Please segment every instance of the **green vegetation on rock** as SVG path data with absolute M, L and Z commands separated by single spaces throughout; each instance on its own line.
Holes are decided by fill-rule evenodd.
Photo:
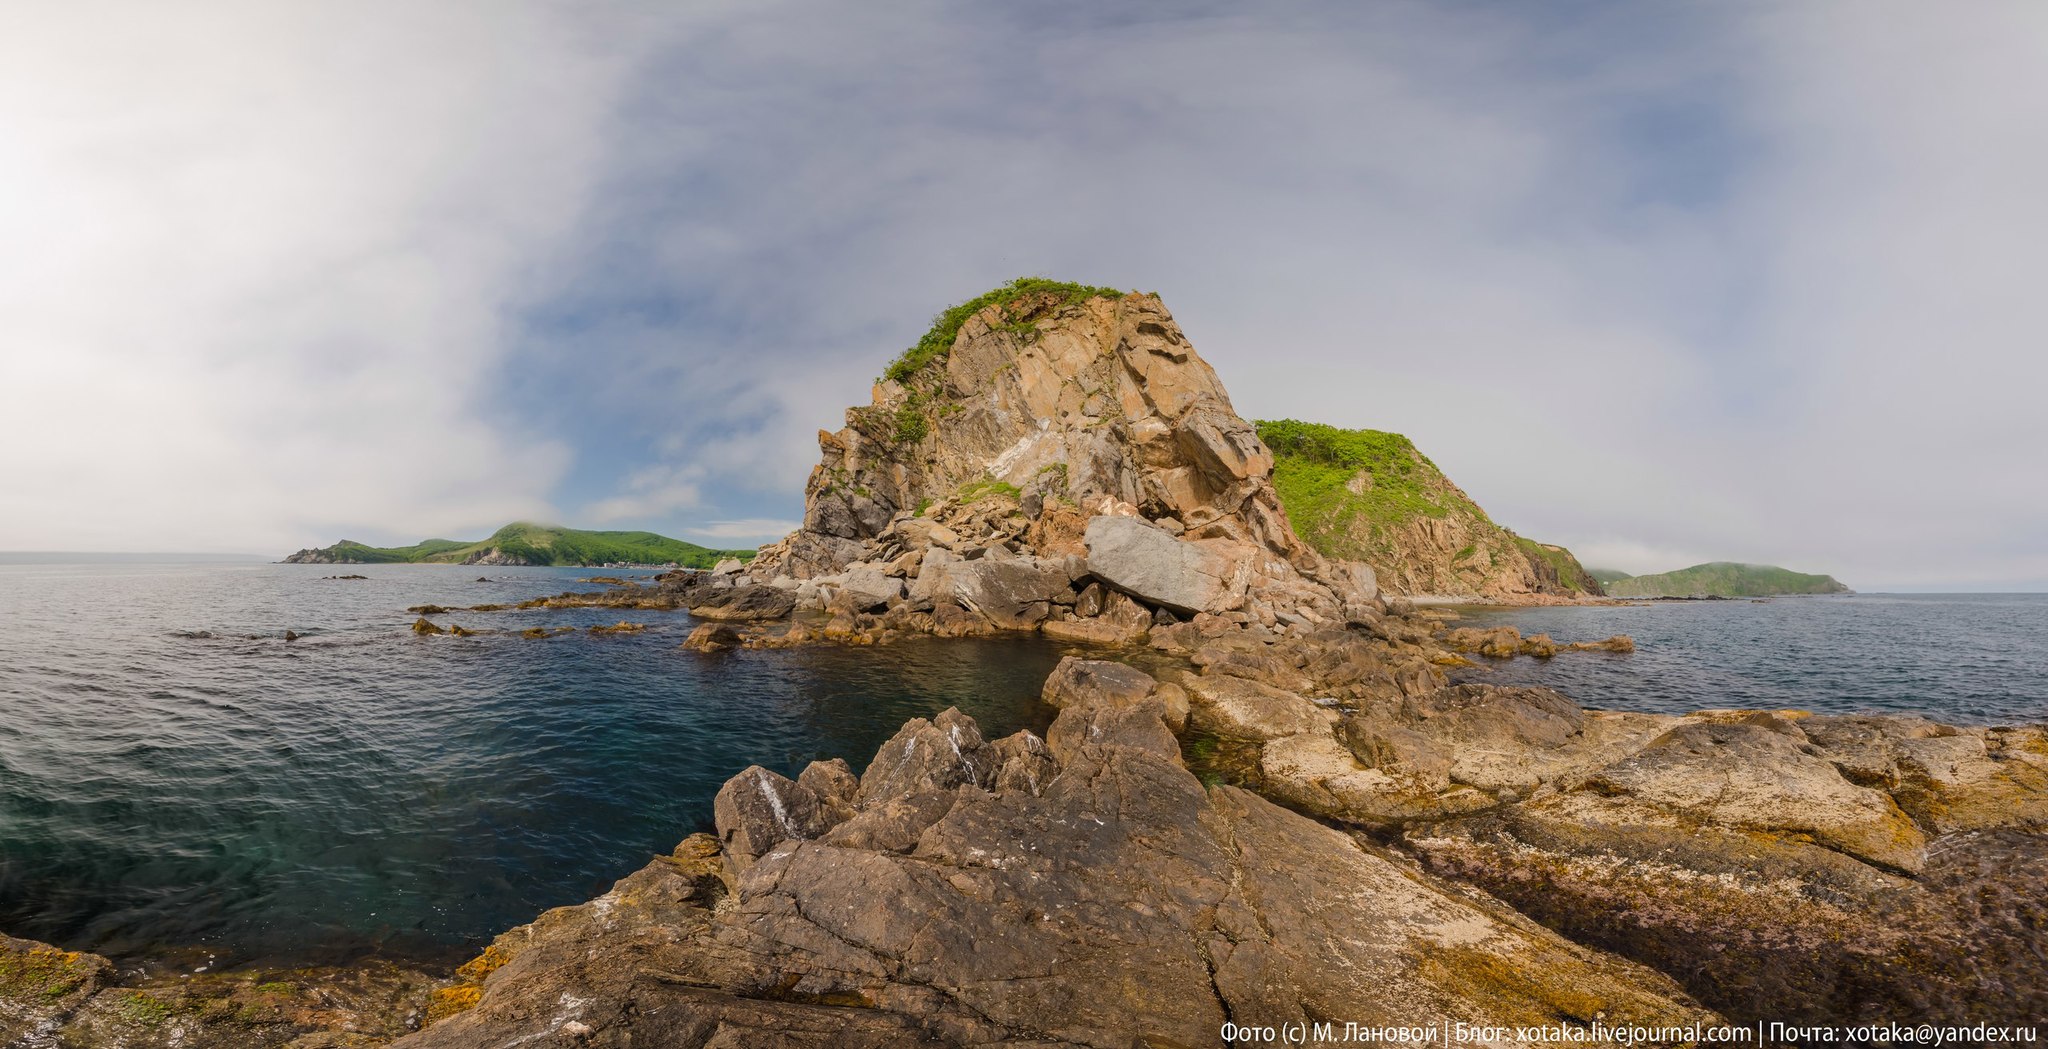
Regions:
M 1374 430 L 1350 430 L 1295 420 L 1257 421 L 1258 435 L 1274 454 L 1273 485 L 1298 535 L 1325 556 L 1363 561 L 1381 571 L 1382 582 L 1399 592 L 1600 594 L 1601 588 L 1567 549 L 1523 538 L 1498 525 L 1404 435 Z
M 1726 562 L 1711 562 L 1671 572 L 1622 578 L 1606 585 L 1610 595 L 1626 597 L 1762 597 L 1766 596 L 1852 593 L 1851 589 L 1827 575 L 1798 573 L 1780 567 Z
M 483 563 L 546 566 L 594 566 L 609 563 L 672 564 L 705 569 L 727 558 L 752 559 L 754 550 L 717 550 L 643 531 L 589 531 L 519 522 L 505 526 L 484 540 L 467 543 L 438 538 L 405 547 L 381 548 L 346 540 L 325 548 L 299 551 L 285 560 L 294 563 L 428 563 L 461 564 Z
M 1404 435 L 1372 430 L 1349 430 L 1294 420 L 1256 421 L 1259 438 L 1275 453 L 1274 486 L 1302 538 L 1327 556 L 1367 560 L 1386 553 L 1373 540 L 1380 532 L 1416 517 L 1468 516 L 1491 524 L 1485 512 L 1454 486 Z
M 971 504 L 991 496 L 1003 496 L 1013 499 L 1019 498 L 1022 492 L 1016 485 L 989 477 L 964 485 L 958 492 L 956 498 L 961 505 Z
M 1515 541 L 1532 563 L 1538 566 L 1539 574 L 1554 575 L 1557 586 L 1575 593 L 1597 593 L 1601 590 L 1598 579 L 1581 566 L 1574 555 L 1564 547 L 1543 543 L 1515 535 Z
M 1113 288 L 1090 286 L 1038 277 L 1020 277 L 1002 286 L 949 308 L 936 316 L 930 329 L 910 348 L 889 365 L 885 377 L 898 382 L 906 382 L 934 361 L 944 358 L 950 351 L 960 329 L 968 319 L 991 305 L 1002 306 L 1006 326 L 1020 333 L 1030 330 L 1031 322 L 1049 312 L 1096 297 L 1119 298 L 1125 293 Z

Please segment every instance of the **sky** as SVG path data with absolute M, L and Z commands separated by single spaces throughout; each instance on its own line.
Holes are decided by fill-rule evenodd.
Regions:
M 0 40 L 0 549 L 283 552 L 327 542 L 475 538 L 514 518 L 655 531 L 722 547 L 768 542 L 794 526 L 817 441 L 939 309 L 1022 274 L 1159 292 L 1247 418 L 1290 417 L 1404 432 L 1500 522 L 1605 567 L 1644 572 L 1730 559 L 1829 572 L 1861 590 L 2048 590 L 2048 12 L 2037 0 L 1664 3 L 799 3 L 299 2 L 85 3 L 15 9 Z

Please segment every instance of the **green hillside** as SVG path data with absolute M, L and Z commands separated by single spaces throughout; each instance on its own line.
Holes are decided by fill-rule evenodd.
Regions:
M 717 550 L 643 531 L 589 531 L 519 522 L 505 526 L 486 539 L 470 543 L 434 538 L 406 547 L 379 548 L 346 539 L 326 548 L 302 550 L 284 559 L 288 563 L 345 564 L 412 563 L 594 566 L 609 563 L 674 564 L 705 569 L 726 558 L 752 559 L 754 550 Z
M 1366 562 L 1380 574 L 1382 585 L 1398 593 L 1473 593 L 1492 596 L 1533 593 L 1599 595 L 1600 587 L 1567 549 L 1523 538 L 1497 524 L 1404 435 L 1372 430 L 1350 430 L 1294 420 L 1257 421 L 1257 433 L 1275 456 L 1273 484 L 1299 537 L 1326 556 Z
M 1587 573 L 1604 585 L 1625 579 L 1630 578 L 1630 573 L 1611 569 L 1588 567 Z
M 1852 593 L 1851 589 L 1827 575 L 1798 573 L 1779 567 L 1714 561 L 1671 572 L 1623 578 L 1606 584 L 1609 595 L 1623 597 L 1758 597 L 1783 595 Z

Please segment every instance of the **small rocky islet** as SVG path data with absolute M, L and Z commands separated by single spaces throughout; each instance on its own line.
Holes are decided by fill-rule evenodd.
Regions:
M 1155 297 L 1022 281 L 940 322 L 933 350 L 899 362 L 840 431 L 822 434 L 802 529 L 747 562 L 529 602 L 525 607 L 687 611 L 702 622 L 680 653 L 1034 631 L 1078 646 L 1044 684 L 1052 728 L 992 740 L 957 710 L 910 721 L 859 771 L 842 760 L 814 762 L 793 779 L 758 766 L 738 772 L 716 797 L 713 834 L 694 835 L 598 897 L 507 932 L 453 974 L 364 965 L 345 972 L 119 973 L 103 959 L 20 940 L 0 942 L 0 1043 L 63 1046 L 618 1046 L 1221 1046 L 1225 1022 L 1243 1025 L 1674 1027 L 1727 1021 L 2027 1023 L 2047 1014 L 2048 730 L 1947 726 L 1920 718 L 1705 709 L 1685 716 L 1584 709 L 1552 690 L 1450 682 L 1444 669 L 1487 658 L 1611 658 L 1511 629 L 1465 629 L 1380 588 L 1381 575 L 1299 539 L 1273 486 L 1275 458 Z M 1565 576 L 1533 567 L 1529 553 L 1486 578 L 1539 600 Z M 1443 579 L 1457 557 L 1408 574 Z

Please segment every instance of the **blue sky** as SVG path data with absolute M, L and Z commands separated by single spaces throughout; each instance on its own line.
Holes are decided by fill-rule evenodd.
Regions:
M 2012 1 L 1956 10 L 1907 3 L 1052 5 L 297 4 L 67 5 L 20 18 L 0 46 L 0 324 L 0 548 L 288 550 L 345 536 L 376 542 L 479 535 L 515 516 L 655 531 L 732 546 L 770 540 L 797 518 L 815 441 L 940 307 L 1023 273 L 1159 291 L 1246 413 L 1405 431 L 1501 522 L 1615 568 L 1647 571 L 1718 558 L 1832 572 L 1860 588 L 2048 588 L 2043 272 L 2048 265 L 2048 8 Z

